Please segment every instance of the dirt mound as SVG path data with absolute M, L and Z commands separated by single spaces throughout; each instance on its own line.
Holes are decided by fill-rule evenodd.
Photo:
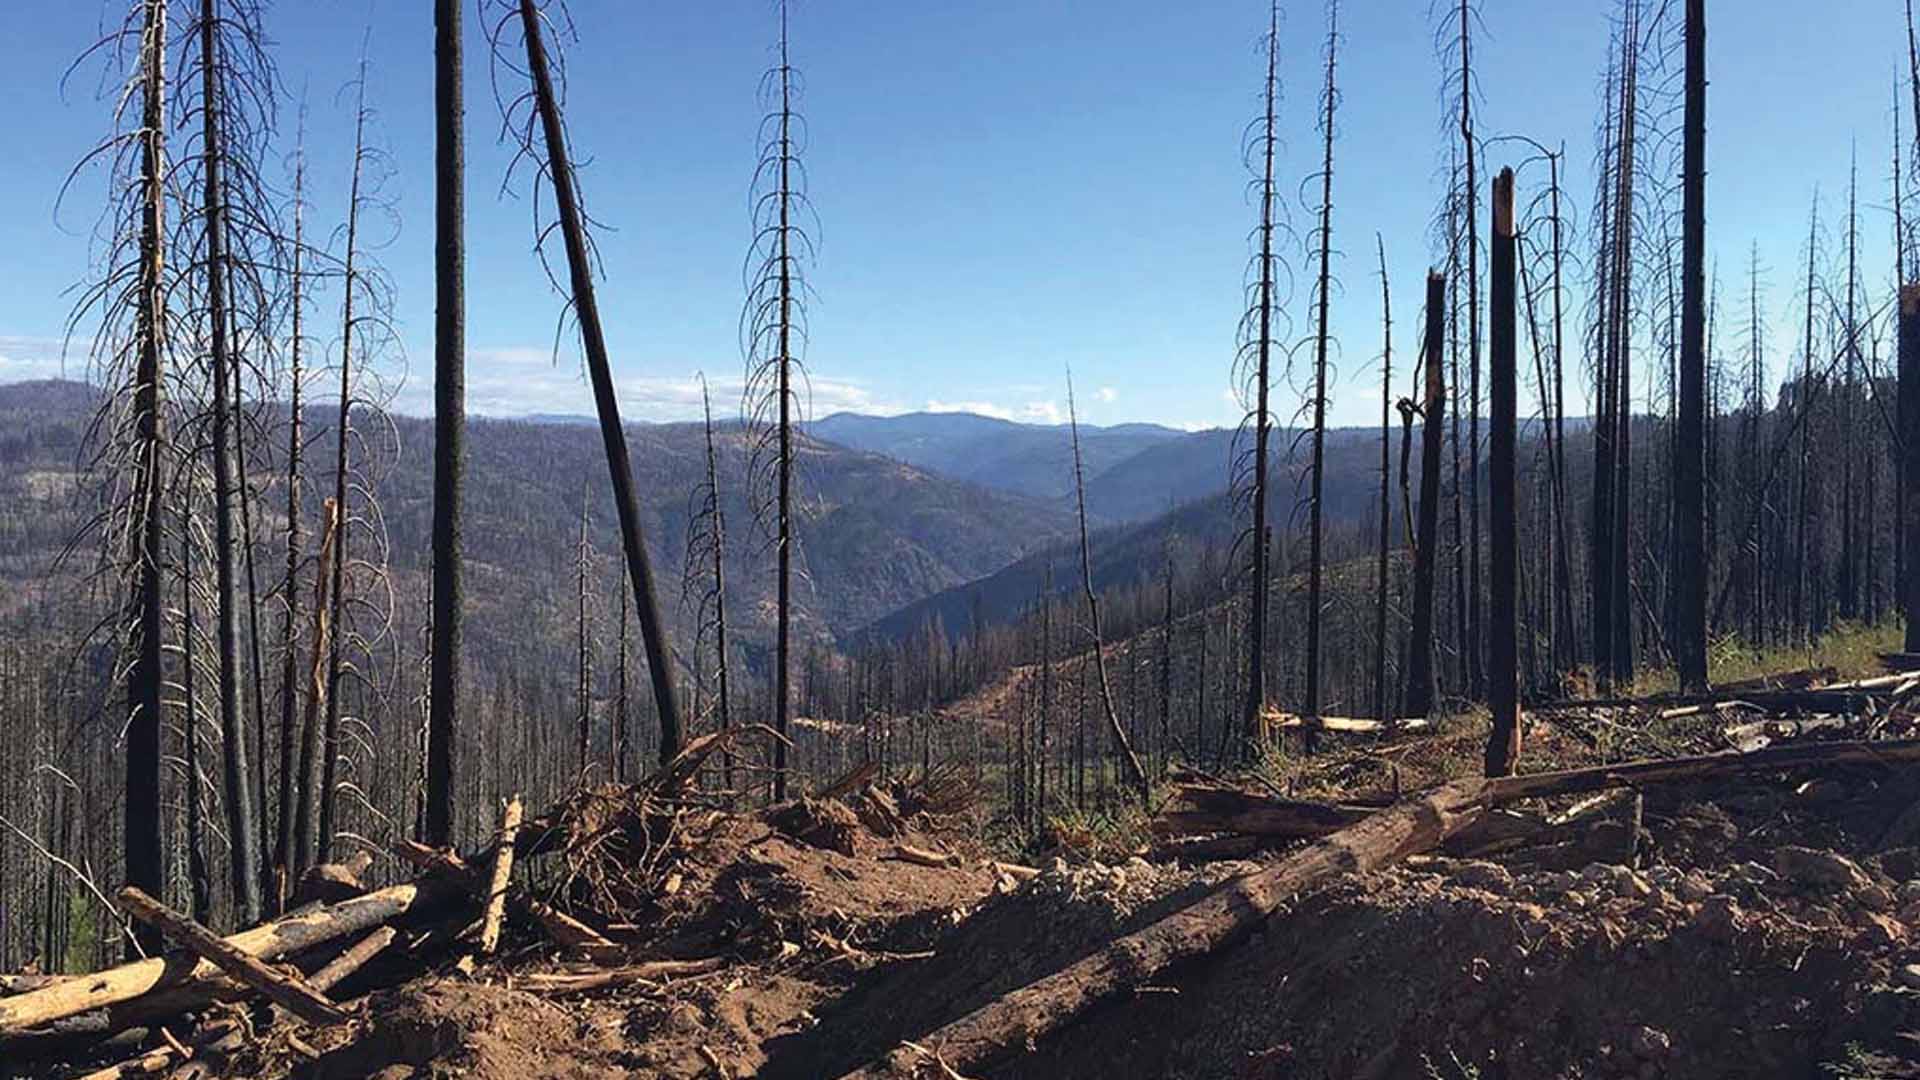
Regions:
M 481 983 L 440 979 L 415 983 L 373 996 L 365 1015 L 343 1044 L 320 1057 L 312 1069 L 313 1080 L 346 1080 L 367 1077 L 395 1080 L 416 1077 L 461 1077 L 473 1080 L 555 1080 L 626 1075 L 620 1031 L 607 1029 L 594 1012 L 580 1013 L 527 993 Z

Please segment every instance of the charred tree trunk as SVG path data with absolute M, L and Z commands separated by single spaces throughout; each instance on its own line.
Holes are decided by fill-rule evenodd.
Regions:
M 464 127 L 461 0 L 435 0 L 435 247 L 436 281 L 435 346 L 435 429 L 432 608 L 432 648 L 426 752 L 425 843 L 439 848 L 451 844 L 453 827 L 454 725 L 460 705 L 464 603 L 462 505 L 465 456 Z
M 1446 419 L 1445 411 L 1446 393 L 1442 377 L 1447 291 L 1445 276 L 1430 272 L 1426 290 L 1425 341 L 1421 362 L 1425 372 L 1421 480 L 1414 558 L 1414 591 L 1404 712 L 1411 717 L 1431 714 L 1435 704 L 1434 651 L 1434 620 L 1441 471 Z
M 1491 411 L 1489 464 L 1491 523 L 1489 678 L 1488 693 L 1493 722 L 1485 756 L 1486 776 L 1509 776 L 1516 765 L 1520 749 L 1517 655 L 1518 595 L 1517 488 L 1515 478 L 1515 442 L 1517 421 L 1516 242 L 1514 206 L 1514 173 L 1505 168 L 1496 179 L 1493 188 L 1489 342 Z
M 663 765 L 677 756 L 683 740 L 671 655 L 640 521 L 638 501 L 599 314 L 581 206 L 540 28 L 541 18 L 533 0 L 520 0 L 519 4 L 528 68 L 534 87 L 534 99 L 544 135 L 546 172 L 553 186 L 560 227 L 568 258 L 571 293 L 592 383 L 612 484 L 660 725 L 660 759 Z
M 1705 364 L 1705 125 L 1706 93 L 1704 0 L 1686 0 L 1686 79 L 1684 109 L 1682 328 L 1678 422 L 1674 464 L 1675 587 L 1677 624 L 1672 637 L 1682 691 L 1703 691 L 1707 684 L 1707 620 L 1706 485 L 1704 472 L 1706 408 Z
M 1920 489 L 1920 285 L 1904 284 L 1900 290 L 1898 325 L 1898 407 L 1900 462 L 1905 489 L 1910 493 Z M 1905 564 L 1909 571 L 1902 596 L 1905 619 L 1904 646 L 1907 652 L 1920 652 L 1920 575 L 1912 571 L 1920 565 L 1920 500 L 1908 498 L 1900 530 L 1900 543 L 1905 552 Z
M 235 495 L 239 482 L 234 472 L 235 403 L 231 401 L 232 329 L 229 324 L 229 259 L 223 159 L 225 141 L 218 41 L 221 20 L 214 0 L 202 0 L 199 31 L 203 100 L 201 104 L 208 331 L 213 397 L 212 449 L 215 505 L 215 544 L 219 711 L 223 745 L 224 801 L 230 845 L 231 878 L 237 916 L 243 924 L 258 923 L 261 911 L 258 868 L 255 793 L 249 771 L 247 736 L 240 714 L 239 604 L 235 560 Z
M 164 235 L 166 0 L 146 0 L 142 40 L 141 223 L 135 400 L 139 438 L 139 469 L 130 534 L 138 538 L 136 583 L 131 601 L 137 631 L 132 646 L 133 663 L 126 685 L 127 730 L 123 849 L 128 882 L 156 893 L 164 886 L 161 783 L 164 667 L 163 640 L 164 583 L 163 460 L 163 337 L 165 332 Z M 139 946 L 155 952 L 160 945 L 158 933 L 143 929 Z

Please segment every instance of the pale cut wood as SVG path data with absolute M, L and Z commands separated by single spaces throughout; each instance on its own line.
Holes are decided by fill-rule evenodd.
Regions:
M 221 986 L 230 986 L 217 966 L 192 954 L 144 959 L 92 974 L 69 978 L 34 991 L 0 999 L 0 1038 L 7 1038 L 65 1018 L 125 1004 L 161 989 L 173 992 L 168 1004 L 180 1012 L 212 1000 Z M 459 896 L 462 890 L 454 882 L 426 879 L 385 888 L 348 901 L 291 914 L 225 938 L 236 949 L 270 961 L 371 929 L 403 915 L 430 908 Z
M 136 887 L 124 886 L 117 896 L 120 906 L 135 918 L 151 926 L 200 957 L 217 965 L 229 975 L 309 1022 L 326 1025 L 345 1022 L 348 1015 L 297 974 L 271 968 L 265 962 L 213 934 L 191 918 L 174 911 Z
M 154 1049 L 133 1058 L 84 1075 L 80 1080 L 113 1080 L 164 1073 L 172 1067 L 177 1058 L 188 1059 L 198 1052 L 214 1048 L 241 1034 L 244 1029 L 240 1019 L 230 1017 L 205 1024 L 196 1033 L 191 1047 L 180 1048 L 172 1044 Z M 389 945 L 398 934 L 391 926 L 383 926 L 374 930 L 311 976 L 307 981 L 317 990 L 329 990 L 361 967 Z
M 959 866 L 961 861 L 957 855 L 930 850 L 903 843 L 895 844 L 892 854 L 894 858 L 922 866 L 933 868 L 953 868 Z
M 488 886 L 484 897 L 485 905 L 479 948 L 482 955 L 490 955 L 496 951 L 501 933 L 506 898 L 513 866 L 516 834 L 523 814 L 523 804 L 517 793 L 509 799 L 502 811 L 499 837 L 495 849 Z
M 1276 729 L 1295 729 L 1360 734 L 1394 731 L 1416 731 L 1429 727 L 1429 721 L 1423 717 L 1392 719 L 1383 723 L 1379 719 L 1330 716 L 1308 716 L 1276 710 L 1268 710 L 1265 716 L 1267 726 Z

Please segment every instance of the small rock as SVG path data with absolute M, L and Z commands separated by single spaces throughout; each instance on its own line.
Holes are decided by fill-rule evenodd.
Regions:
M 1671 1039 L 1667 1034 L 1657 1029 L 1642 1025 L 1635 1028 L 1629 1033 L 1628 1046 L 1636 1057 L 1646 1061 L 1657 1061 L 1665 1058 L 1671 1053 Z
M 1578 890 L 1569 890 L 1562 899 L 1562 905 L 1574 911 L 1583 911 L 1590 906 L 1591 900 L 1586 894 Z
M 1512 876 L 1505 868 L 1493 863 L 1484 861 L 1470 861 L 1459 864 L 1454 871 L 1454 878 L 1458 883 L 1467 887 L 1483 889 L 1489 892 L 1504 895 L 1512 891 L 1514 884 Z
M 1645 877 L 1630 869 L 1621 866 L 1622 872 L 1615 877 L 1613 884 L 1617 896 L 1627 899 L 1644 899 L 1652 894 L 1653 888 Z
M 1744 929 L 1744 915 L 1732 897 L 1724 894 L 1713 894 L 1704 899 L 1694 918 L 1694 925 L 1709 939 L 1724 943 L 1734 941 Z
M 1150 877 L 1157 871 L 1154 865 L 1142 857 L 1137 855 L 1129 858 L 1124 866 L 1129 875 L 1140 874 Z
M 1774 850 L 1774 867 L 1784 876 L 1804 886 L 1839 888 L 1854 890 L 1872 884 L 1871 879 L 1852 861 L 1834 852 L 1787 845 Z
M 1898 969 L 1895 973 L 1896 982 L 1903 987 L 1910 989 L 1920 990 L 1920 964 L 1907 964 Z
M 1898 900 L 1903 904 L 1920 903 L 1920 880 L 1910 880 L 1902 884 L 1898 890 Z

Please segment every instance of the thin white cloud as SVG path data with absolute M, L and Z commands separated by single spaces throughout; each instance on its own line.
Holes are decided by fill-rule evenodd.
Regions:
M 0 383 L 57 378 L 81 378 L 85 376 L 85 342 L 76 341 L 72 347 L 77 350 L 78 362 L 63 361 L 64 343 L 56 339 L 15 336 L 0 336 Z
M 576 357 L 563 354 L 556 363 L 550 350 L 528 346 L 470 350 L 467 365 L 467 408 L 471 414 L 507 418 L 534 415 L 591 415 L 596 411 L 590 382 Z M 696 420 L 702 416 L 702 390 L 699 376 L 636 375 L 616 371 L 614 378 L 623 420 L 659 422 Z M 814 374 L 800 387 L 804 415 L 816 419 L 842 410 L 888 416 L 905 410 L 878 397 L 862 382 Z M 398 392 L 391 407 L 398 413 L 430 416 L 434 404 L 431 369 L 415 373 Z M 738 416 L 744 389 L 742 377 L 730 370 L 726 375 L 710 375 L 706 381 L 716 419 Z
M 1033 423 L 1056 424 L 1065 422 L 1066 414 L 1060 403 L 1050 400 L 1035 400 L 1016 405 L 1005 405 L 988 401 L 977 400 L 952 402 L 934 399 L 926 402 L 923 411 L 931 413 L 970 413 L 1009 421 Z
M 1118 396 L 1117 388 L 1110 386 L 1103 386 L 1096 391 L 1096 395 L 1099 400 L 1104 403 L 1112 403 L 1116 401 Z

